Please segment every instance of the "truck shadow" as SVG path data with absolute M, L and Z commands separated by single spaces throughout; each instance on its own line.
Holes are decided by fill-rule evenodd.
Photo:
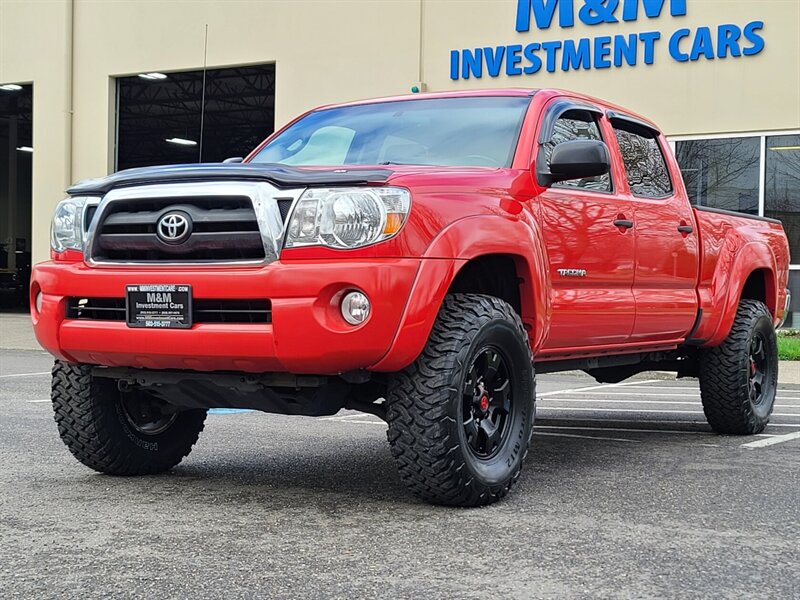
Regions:
M 151 488 L 154 494 L 176 500 L 205 503 L 212 497 L 213 502 L 234 505 L 258 502 L 269 508 L 312 506 L 325 512 L 338 513 L 353 505 L 362 505 L 365 501 L 398 506 L 427 506 L 410 494 L 398 475 L 382 430 L 369 428 L 356 433 L 356 441 L 343 443 L 332 436 L 320 435 L 311 446 L 306 439 L 289 435 L 282 447 L 259 448 L 257 440 L 220 445 L 216 440 L 212 452 L 198 452 L 168 474 L 132 480 L 113 479 L 114 483 L 123 481 L 128 493 L 142 493 L 142 487 Z M 548 435 L 543 430 L 535 435 L 517 490 L 503 504 L 528 503 L 534 498 L 565 494 L 575 486 L 585 485 L 607 475 L 618 477 L 632 469 L 640 469 L 643 462 L 673 462 L 676 445 L 686 449 L 688 440 L 693 444 L 724 439 L 710 433 L 698 436 L 697 427 L 688 427 L 685 436 L 679 434 L 663 435 L 656 432 L 628 434 L 636 440 L 627 442 L 601 438 L 603 432 L 591 431 L 595 438 Z M 101 476 L 96 481 L 105 485 L 110 479 Z

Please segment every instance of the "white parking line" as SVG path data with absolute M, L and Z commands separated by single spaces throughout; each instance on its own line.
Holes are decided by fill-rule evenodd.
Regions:
M 322 420 L 329 421 L 345 421 L 353 419 L 357 419 L 359 418 L 363 419 L 365 415 L 364 413 L 356 413 L 354 414 L 348 414 L 340 416 L 324 417 L 323 416 Z
M 0 375 L 0 379 L 3 378 L 12 378 L 21 377 L 34 376 L 47 375 L 51 375 L 51 371 L 44 371 L 46 372 L 23 373 L 18 374 L 14 374 Z
M 573 434 L 546 432 L 535 430 L 533 435 L 540 436 L 548 436 L 557 437 L 574 438 L 587 439 L 633 443 L 641 443 L 641 440 L 637 440 L 622 438 L 615 438 L 603 436 L 596 436 Z
M 49 398 L 45 399 L 28 400 L 27 402 L 30 403 L 42 403 L 51 402 L 51 399 Z
M 775 436 L 743 444 L 740 447 L 750 449 L 767 447 L 797 439 L 800 439 L 800 431 L 799 431 L 781 435 Z
M 624 438 L 618 438 L 603 436 L 597 436 L 573 434 L 549 432 L 540 432 L 538 427 L 534 427 L 536 435 L 540 435 L 558 437 L 578 438 L 625 442 L 632 443 L 641 443 L 641 441 Z M 386 422 L 380 421 L 349 419 L 339 418 L 338 422 L 351 424 L 361 424 L 387 426 Z M 328 420 L 333 420 L 329 418 Z
M 535 425 L 533 429 L 548 429 L 571 430 L 600 431 L 606 431 L 632 433 L 681 434 L 688 434 L 717 435 L 710 431 L 678 430 L 654 429 L 632 428 L 589 427 L 581 426 L 563 426 Z M 773 437 L 773 434 L 765 434 L 754 434 L 760 437 Z
M 537 397 L 543 397 L 567 393 L 581 392 L 613 388 L 627 386 L 639 385 L 661 381 L 662 380 L 644 380 L 646 381 L 627 382 L 612 384 L 603 384 L 585 387 L 551 391 L 537 394 Z
M 674 394 L 666 393 L 622 392 L 612 391 L 599 395 L 616 396 L 652 397 L 668 397 L 691 398 L 697 398 L 699 401 L 699 394 Z M 800 397 L 777 396 L 776 400 L 800 400 Z M 575 390 L 574 393 L 579 394 L 592 394 L 593 392 Z
M 551 403 L 556 403 L 560 402 L 567 403 L 600 404 L 635 404 L 644 406 L 653 405 L 674 405 L 701 406 L 700 399 L 693 401 L 641 400 L 643 401 L 623 399 L 619 400 L 608 398 L 601 399 L 561 398 L 552 397 L 547 399 L 544 408 L 554 408 Z M 775 407 L 782 409 L 800 409 L 800 405 L 781 403 Z M 602 407 L 598 406 L 598 410 L 604 410 Z
M 619 408 L 589 407 L 585 408 L 581 407 L 537 407 L 537 413 L 539 410 L 578 411 L 585 412 L 594 410 L 598 412 L 615 412 L 638 413 L 655 413 L 676 414 L 699 415 L 704 415 L 703 411 L 664 410 L 647 408 L 639 409 Z M 783 417 L 798 417 L 800 414 L 778 413 L 773 413 L 772 416 Z

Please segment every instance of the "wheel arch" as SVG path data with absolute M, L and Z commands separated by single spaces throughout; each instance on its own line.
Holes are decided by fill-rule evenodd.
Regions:
M 546 316 L 549 312 L 548 282 L 544 250 L 535 229 L 535 224 L 519 218 L 512 219 L 496 215 L 479 215 L 464 218 L 445 228 L 427 249 L 400 325 L 388 353 L 369 369 L 379 371 L 397 371 L 410 364 L 422 352 L 444 299 L 450 292 L 487 294 L 498 297 L 508 302 L 520 316 L 529 335 L 533 350 L 539 347 L 547 334 Z M 509 284 L 504 278 L 513 278 L 514 284 Z
M 778 295 L 775 259 L 770 250 L 765 244 L 751 243 L 746 245 L 737 253 L 730 269 L 718 272 L 715 277 L 715 284 L 719 290 L 714 301 L 721 309 L 717 326 L 705 345 L 710 346 L 719 345 L 730 333 L 740 302 L 745 299 L 756 300 L 764 303 L 774 322 L 777 318 L 778 306 Z

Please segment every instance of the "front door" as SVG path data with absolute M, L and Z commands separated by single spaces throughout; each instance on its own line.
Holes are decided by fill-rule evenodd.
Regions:
M 549 334 L 541 354 L 558 354 L 574 349 L 623 344 L 629 340 L 634 324 L 634 305 L 632 293 L 635 244 L 632 203 L 628 198 L 615 196 L 614 179 L 618 172 L 604 175 L 554 184 L 539 196 L 539 216 L 549 261 L 552 309 Z M 556 144 L 575 139 L 602 140 L 600 121 L 603 117 L 599 111 L 576 108 L 565 111 L 555 120 L 549 140 L 542 143 L 537 158 L 547 160 Z

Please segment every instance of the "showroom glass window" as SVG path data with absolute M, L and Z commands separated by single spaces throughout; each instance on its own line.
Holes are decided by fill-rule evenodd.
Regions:
M 764 201 L 765 205 L 765 216 L 781 220 L 789 241 L 792 263 L 797 264 L 800 260 L 800 135 L 785 135 L 781 136 L 767 136 L 766 141 Z M 800 271 L 795 270 L 790 272 L 789 286 L 794 299 L 800 299 Z M 798 300 L 793 300 L 793 311 L 787 320 L 787 325 L 800 328 L 800 314 L 798 314 Z
M 691 203 L 695 205 L 715 208 L 758 215 L 759 195 L 760 138 L 755 137 L 681 141 L 676 142 L 676 155 Z

